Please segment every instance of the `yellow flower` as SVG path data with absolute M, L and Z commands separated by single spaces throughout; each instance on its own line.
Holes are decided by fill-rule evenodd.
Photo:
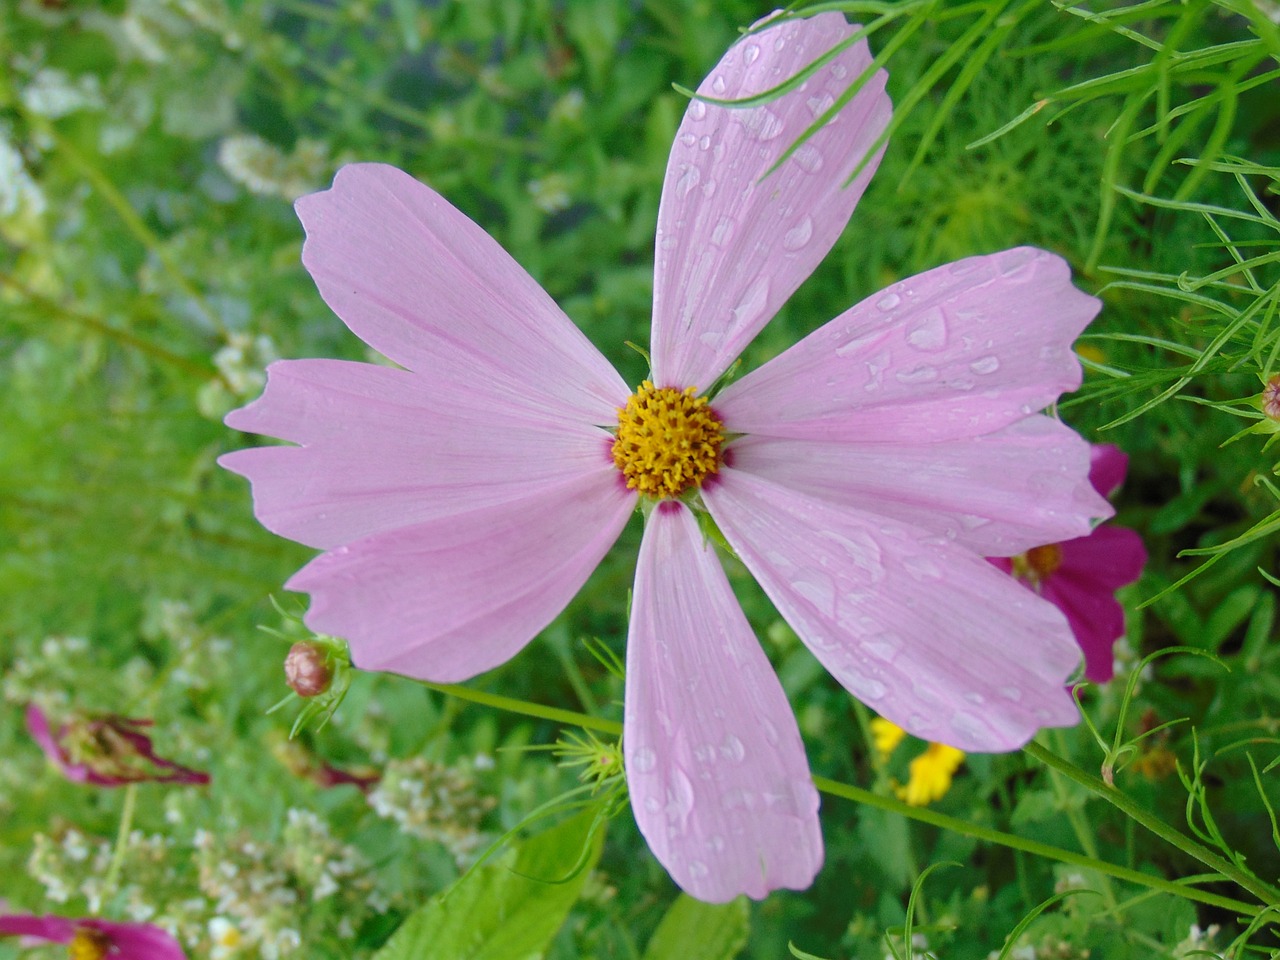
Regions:
M 879 763 L 884 764 L 906 735 L 903 729 L 890 721 L 881 717 L 874 717 L 870 722 L 871 733 Z
M 955 748 L 941 743 L 930 743 L 924 753 L 912 760 L 909 766 L 910 773 L 908 783 L 897 788 L 896 792 L 899 798 L 911 806 L 924 806 L 944 796 L 951 786 L 953 775 L 964 760 L 965 753 Z

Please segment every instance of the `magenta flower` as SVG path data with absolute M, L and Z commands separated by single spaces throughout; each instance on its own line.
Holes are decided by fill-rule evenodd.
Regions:
M 790 624 L 839 683 L 911 733 L 973 751 L 1014 749 L 1042 726 L 1072 724 L 1078 715 L 1062 684 L 1080 657 L 1063 615 L 982 560 L 1089 533 L 1091 519 L 1112 512 L 1087 483 L 1088 446 L 1068 428 L 1036 412 L 1081 381 L 1071 343 L 1100 305 L 1072 287 L 1062 259 L 1029 247 L 968 259 L 901 282 L 859 304 L 708 401 L 706 392 L 821 260 L 843 229 L 876 164 L 844 185 L 892 116 L 882 71 L 772 174 L 764 175 L 792 142 L 872 63 L 865 41 L 844 49 L 786 97 L 743 111 L 692 101 L 673 144 L 658 214 L 651 375 L 634 393 L 549 297 L 488 235 L 429 188 L 390 166 L 362 164 L 340 169 L 331 189 L 297 201 L 307 236 L 302 258 L 326 301 L 362 340 L 407 369 L 317 359 L 273 363 L 263 397 L 226 418 L 230 427 L 299 443 L 231 452 L 219 462 L 252 480 L 257 517 L 272 531 L 325 551 L 286 584 L 313 597 L 306 622 L 318 632 L 348 638 L 356 665 L 447 683 L 467 679 L 509 660 L 567 605 L 640 505 L 646 508 L 627 643 L 624 756 L 635 819 L 655 854 L 682 888 L 710 902 L 809 885 L 823 859 L 818 807 L 795 717 L 694 512 L 706 511 Z M 839 13 L 785 21 L 740 40 L 700 86 L 706 97 L 741 98 L 778 84 L 854 33 Z
M 43 711 L 33 704 L 27 707 L 26 716 L 28 731 L 48 758 L 72 781 L 101 786 L 117 786 L 140 782 L 207 784 L 210 780 L 208 775 L 160 757 L 155 752 L 151 739 L 142 731 L 152 726 L 153 720 L 128 718 L 112 715 L 76 716 L 61 724 L 54 733 Z
M 95 919 L 73 919 L 56 916 L 0 915 L 0 936 L 24 936 L 47 942 L 68 944 L 70 960 L 185 960 L 186 955 L 176 940 L 161 928 L 145 924 L 116 923 Z
M 1116 590 L 1139 579 L 1148 555 L 1139 535 L 1132 530 L 1104 523 L 1086 536 L 1071 540 L 1039 546 L 1011 558 L 991 558 L 991 562 L 1017 579 L 1062 610 L 1085 657 L 1085 679 L 1099 684 L 1111 680 L 1114 670 L 1112 649 L 1125 630 L 1124 610 L 1115 597 Z M 1129 457 L 1113 445 L 1097 445 L 1092 448 L 1090 481 L 1101 496 L 1110 497 L 1125 479 Z

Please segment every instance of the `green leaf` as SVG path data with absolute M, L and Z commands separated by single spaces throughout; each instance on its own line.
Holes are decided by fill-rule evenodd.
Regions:
M 749 928 L 749 913 L 746 899 L 742 896 L 725 904 L 707 904 L 682 893 L 664 915 L 643 956 L 643 960 L 684 960 L 693 956 L 701 960 L 733 960 L 747 944 Z
M 603 833 L 597 820 L 598 810 L 593 808 L 518 845 L 500 861 L 474 869 L 411 915 L 376 956 L 376 960 L 539 960 L 580 894 L 584 882 L 600 855 Z

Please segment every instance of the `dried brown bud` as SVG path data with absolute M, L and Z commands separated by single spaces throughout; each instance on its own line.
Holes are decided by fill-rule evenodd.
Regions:
M 288 653 L 284 662 L 284 669 L 288 686 L 301 697 L 313 697 L 325 692 L 329 687 L 332 680 L 332 671 L 328 667 L 326 650 L 318 644 L 308 641 L 301 641 L 293 644 Z

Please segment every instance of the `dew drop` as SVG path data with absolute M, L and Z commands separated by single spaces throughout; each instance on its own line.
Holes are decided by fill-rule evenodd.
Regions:
M 736 222 L 732 217 L 725 216 L 719 220 L 713 230 L 711 237 L 711 241 L 714 245 L 722 247 L 726 245 L 732 238 L 736 229 Z
M 947 343 L 948 331 L 945 316 L 940 308 L 935 307 L 926 311 L 909 325 L 906 337 L 907 343 L 918 350 L 933 352 L 943 349 Z
M 816 610 L 825 615 L 834 615 L 836 600 L 834 587 L 829 578 L 820 575 L 794 581 L 792 585 L 795 592 L 810 603 Z
M 709 179 L 703 183 L 701 188 L 704 198 L 709 198 L 714 194 L 717 185 L 715 181 Z
M 813 223 L 810 217 L 806 215 L 791 229 L 784 234 L 782 241 L 783 248 L 790 251 L 796 251 L 804 247 L 810 240 L 813 234 Z
M 958 276 L 963 276 L 971 273 L 977 268 L 977 262 L 975 258 L 969 258 L 951 263 L 948 267 L 948 271 L 953 275 Z
M 688 115 L 695 120 L 700 120 L 704 118 L 706 113 L 706 103 L 700 100 L 692 100 L 688 108 Z
M 997 268 L 1003 277 L 1012 278 L 1025 272 L 1038 257 L 1037 251 L 1029 248 L 1020 248 L 1008 252 L 1000 257 Z
M 726 84 L 722 76 L 717 76 L 713 79 L 712 86 L 713 92 L 717 94 L 723 94 L 726 88 Z
M 720 748 L 720 753 L 722 757 L 737 762 L 741 762 L 745 757 L 745 747 L 738 737 L 731 733 L 727 734 Z
M 885 293 L 876 303 L 876 307 L 881 310 L 886 312 L 892 310 L 901 302 L 901 298 L 895 293 Z
M 695 860 L 689 862 L 689 872 L 691 877 L 696 878 L 704 877 L 710 872 L 705 863 Z
M 980 706 L 986 704 L 986 698 L 980 693 L 976 691 L 969 691 L 964 694 L 964 699 L 969 702 L 975 705 Z
M 811 142 L 806 142 L 796 149 L 793 159 L 798 166 L 807 173 L 817 173 L 823 165 L 823 158 L 821 152 Z
M 870 637 L 861 645 L 866 654 L 874 659 L 885 662 L 891 661 L 894 656 L 899 652 L 902 646 L 902 640 L 896 635 L 889 632 L 883 632 Z
M 914 553 L 903 558 L 903 565 L 909 574 L 916 580 L 921 582 L 928 581 L 936 581 L 942 578 L 942 572 L 939 566 L 929 557 Z
M 654 751 L 646 747 L 636 750 L 631 759 L 631 764 L 634 772 L 639 773 L 647 773 L 653 770 L 656 765 L 656 755 Z
M 1022 692 L 1020 688 L 1012 685 L 1001 686 L 999 690 L 1000 695 L 1005 699 L 1011 702 L 1019 702 L 1022 698 Z
M 693 146 L 697 141 L 697 136 L 692 133 L 686 132 L 679 137 L 680 143 L 686 146 Z
M 707 843 L 710 849 L 716 852 L 719 852 L 724 850 L 726 843 L 725 838 L 721 835 L 717 834 L 709 837 Z
M 847 687 L 859 699 L 865 702 L 879 700 L 887 693 L 887 687 L 877 679 L 855 675 L 848 678 Z
M 743 294 L 742 298 L 732 311 L 735 323 L 749 323 L 761 314 L 765 308 L 768 294 L 769 284 L 767 278 L 762 276 L 753 281 Z
M 744 48 L 744 60 L 747 65 L 754 63 L 758 59 L 760 52 L 758 45 L 751 43 Z
M 710 135 L 703 135 L 698 141 L 699 148 L 704 151 L 710 148 L 712 141 Z
M 770 141 L 777 138 L 782 133 L 784 125 L 777 115 L 765 106 L 759 106 L 742 113 L 742 122 L 749 135 L 760 141 Z
M 657 813 L 661 808 L 661 803 L 655 796 L 649 796 L 644 800 L 645 809 L 651 813 Z
M 1000 361 L 995 355 L 987 355 L 972 362 L 969 366 L 971 371 L 980 375 L 988 375 L 996 372 L 1000 366 Z
M 828 93 L 824 92 L 807 99 L 806 103 L 811 113 L 815 119 L 820 116 L 833 106 L 834 102 L 834 97 Z
M 679 197 L 685 197 L 698 185 L 701 179 L 701 173 L 697 166 L 691 165 L 686 165 L 676 184 L 676 192 Z
M 837 62 L 832 65 L 831 72 L 834 77 L 839 80 L 845 79 L 848 75 L 848 69 L 842 64 Z
M 921 364 L 907 369 L 895 372 L 895 378 L 901 383 L 910 385 L 930 382 L 937 379 L 939 375 L 938 371 L 934 366 L 927 364 Z

